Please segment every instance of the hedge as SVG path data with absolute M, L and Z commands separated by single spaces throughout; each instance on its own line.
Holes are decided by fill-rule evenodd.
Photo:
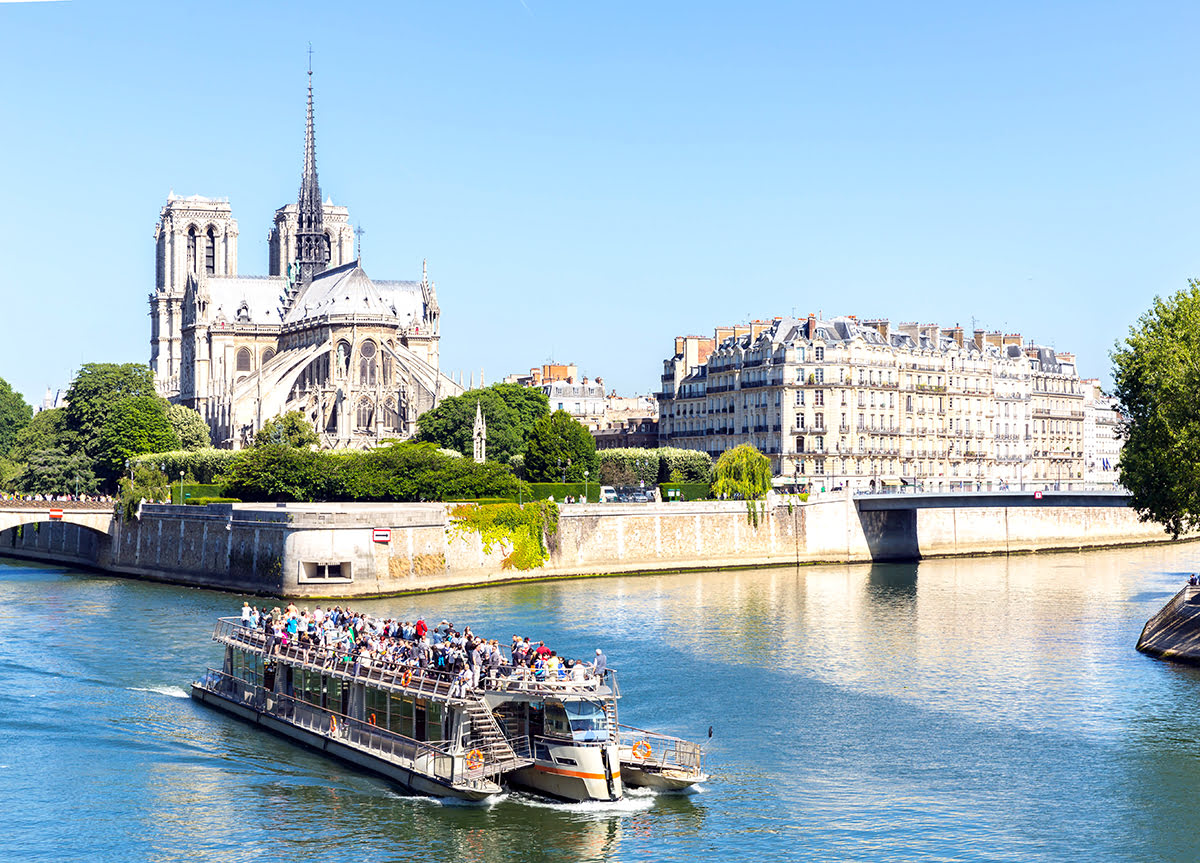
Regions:
M 215 484 L 185 483 L 183 485 L 183 502 L 186 503 L 193 499 L 206 498 L 217 498 L 222 496 L 223 486 Z M 176 481 L 171 487 L 171 501 L 175 504 L 179 504 L 180 484 Z
M 198 498 L 191 498 L 186 501 L 187 505 L 205 506 L 211 503 L 241 503 L 240 499 L 227 497 L 200 497 Z
M 710 485 L 706 483 L 664 483 L 659 486 L 662 501 L 684 501 L 703 500 L 712 498 Z M 682 494 L 673 497 L 669 492 L 677 491 Z
M 217 477 L 227 473 L 233 463 L 242 453 L 238 451 L 207 448 L 194 451 L 180 450 L 136 456 L 131 460 L 136 464 L 143 464 L 155 467 L 162 466 L 169 480 L 178 483 L 181 471 L 189 479 L 196 483 L 212 484 Z

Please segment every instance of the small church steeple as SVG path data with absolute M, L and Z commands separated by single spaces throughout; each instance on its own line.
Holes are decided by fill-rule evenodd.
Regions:
M 473 432 L 473 439 L 474 449 L 473 456 L 476 463 L 483 464 L 486 459 L 486 440 L 487 436 L 486 425 L 481 408 L 481 402 L 477 401 L 477 410 Z
M 311 52 L 311 45 L 309 51 L 307 116 L 303 173 L 298 202 L 298 226 L 296 241 L 297 284 L 305 284 L 325 269 L 330 258 L 329 241 L 323 230 L 323 207 L 316 165 Z

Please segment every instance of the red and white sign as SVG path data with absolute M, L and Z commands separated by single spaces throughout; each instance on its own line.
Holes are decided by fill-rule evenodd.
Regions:
M 63 509 L 59 508 L 54 508 L 49 510 L 49 518 L 52 520 L 61 520 L 63 517 Z
M 385 528 L 374 528 L 372 538 L 375 543 L 390 543 L 391 537 L 391 529 Z
M 1034 499 L 1036 500 L 1040 500 L 1043 496 L 1042 491 L 1039 490 L 1034 492 Z

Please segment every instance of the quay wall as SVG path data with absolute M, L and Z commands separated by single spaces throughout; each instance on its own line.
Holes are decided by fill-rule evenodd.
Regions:
M 886 560 L 915 560 L 924 557 L 1014 553 L 1170 541 L 1158 526 L 1139 522 L 1121 499 L 1044 501 L 1018 497 L 970 507 L 968 499 L 907 508 L 900 499 L 890 508 L 873 509 L 843 493 L 829 493 L 803 503 L 780 499 L 754 505 L 753 516 L 746 502 L 572 505 L 560 507 L 559 525 L 546 566 L 522 572 L 503 565 L 510 548 L 501 543 L 487 550 L 479 534 L 454 528 L 445 504 L 213 504 L 206 507 L 145 505 L 134 521 L 113 520 L 107 533 L 79 525 L 36 521 L 0 532 L 0 554 L 91 566 L 120 574 L 203 587 L 278 596 L 323 597 L 386 595 L 528 579 L 623 573 Z

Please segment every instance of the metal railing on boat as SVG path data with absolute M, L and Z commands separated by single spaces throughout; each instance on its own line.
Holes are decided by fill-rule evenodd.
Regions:
M 680 738 L 622 724 L 617 724 L 617 735 L 621 759 L 633 762 L 646 762 L 659 767 L 684 771 L 692 775 L 700 775 L 703 748 L 700 744 Z
M 295 697 L 269 690 L 211 667 L 198 684 L 214 694 L 315 734 L 319 734 L 398 765 L 460 788 L 486 789 L 495 783 L 494 777 L 512 766 L 497 764 L 482 753 L 474 759 L 468 753 L 452 751 L 451 744 L 437 745 L 431 742 L 416 740 L 363 720 L 323 708 Z

